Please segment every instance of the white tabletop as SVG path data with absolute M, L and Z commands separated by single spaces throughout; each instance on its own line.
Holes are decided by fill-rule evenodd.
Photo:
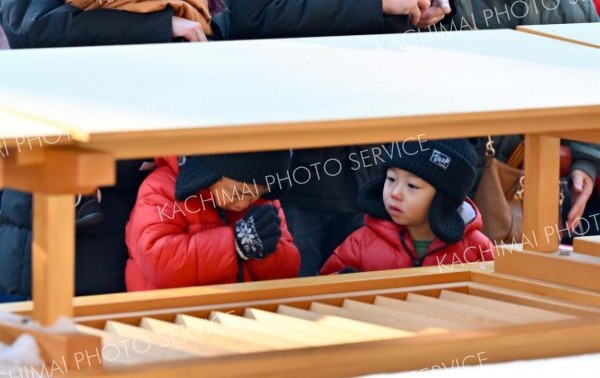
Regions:
M 521 31 L 566 41 L 574 43 L 578 43 L 598 48 L 600 48 L 600 23 L 582 23 L 578 24 L 552 24 L 542 25 L 520 26 L 517 29 Z
M 67 142 L 70 138 L 68 131 L 57 126 L 52 126 L 52 122 L 34 117 L 31 117 L 27 114 L 19 114 L 3 110 L 0 106 L 0 151 L 7 148 L 14 147 L 19 150 L 22 148 L 27 149 L 40 144 L 52 145 Z
M 146 131 L 292 123 L 395 117 L 587 106 L 600 104 L 600 51 L 509 30 L 394 35 L 211 43 L 201 44 L 175 44 L 20 50 L 7 51 L 0 54 L 1 78 L 0 106 L 44 117 L 60 126 L 76 130 L 76 137 L 118 133 L 142 133 Z

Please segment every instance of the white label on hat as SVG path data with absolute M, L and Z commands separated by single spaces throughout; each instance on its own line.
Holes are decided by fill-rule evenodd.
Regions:
M 435 164 L 439 166 L 445 170 L 447 170 L 451 162 L 451 158 L 448 156 L 439 151 L 434 149 L 431 156 L 430 161 Z

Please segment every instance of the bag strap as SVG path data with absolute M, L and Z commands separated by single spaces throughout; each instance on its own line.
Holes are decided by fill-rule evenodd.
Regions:
M 524 142 L 520 142 L 515 148 L 509 157 L 506 163 L 508 165 L 514 168 L 521 168 L 522 165 L 524 161 L 524 157 L 525 149 Z

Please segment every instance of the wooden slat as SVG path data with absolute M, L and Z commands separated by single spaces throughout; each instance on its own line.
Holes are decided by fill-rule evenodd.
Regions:
M 396 309 L 417 314 L 426 318 L 427 319 L 444 319 L 449 321 L 460 322 L 467 328 L 503 326 L 507 323 L 490 319 L 486 317 L 469 314 L 443 311 L 439 311 L 439 309 L 423 304 L 394 299 L 389 297 L 377 296 L 374 304 L 392 309 Z
M 459 313 L 459 314 L 474 315 L 488 318 L 496 321 L 503 322 L 507 324 L 522 324 L 531 323 L 532 320 L 522 317 L 499 313 L 484 309 L 464 305 L 459 303 L 455 303 L 412 293 L 407 296 L 406 300 L 409 302 L 421 303 L 443 311 Z
M 462 324 L 441 319 L 429 318 L 424 317 L 418 314 L 413 314 L 407 311 L 387 308 L 385 307 L 352 300 L 345 299 L 342 307 L 351 311 L 355 311 L 376 316 L 380 316 L 390 318 L 406 324 L 408 328 L 418 332 L 424 331 L 430 329 L 462 329 L 467 328 Z
M 277 310 L 278 313 L 289 316 L 293 316 L 302 319 L 310 320 L 318 324 L 322 324 L 330 327 L 353 332 L 358 333 L 370 339 L 374 340 L 391 338 L 408 337 L 414 335 L 411 333 L 404 332 L 394 328 L 386 327 L 366 322 L 359 321 L 342 317 L 330 315 L 324 315 L 313 311 L 305 310 L 290 306 L 280 305 Z
M 254 332 L 272 336 L 282 337 L 293 341 L 302 346 L 312 346 L 325 345 L 328 343 L 323 340 L 316 340 L 309 335 L 293 330 L 287 330 L 276 327 L 270 325 L 266 325 L 257 321 L 234 315 L 218 312 L 213 312 L 211 315 L 211 319 L 233 329 L 238 329 L 249 330 Z
M 237 340 L 243 344 L 249 341 L 256 343 L 268 349 L 279 350 L 289 349 L 293 348 L 304 347 L 305 345 L 284 337 L 269 335 L 262 332 L 239 328 L 235 328 L 219 323 L 215 319 L 209 320 L 197 318 L 192 316 L 180 314 L 176 316 L 175 324 L 184 325 L 200 332 L 213 332 Z
M 133 366 L 164 361 L 171 361 L 187 359 L 196 357 L 192 354 L 147 343 L 147 340 L 141 338 L 135 340 L 136 344 L 134 348 L 134 339 L 119 336 L 115 334 L 99 329 L 81 325 L 76 325 L 77 330 L 85 334 L 101 337 L 103 346 L 101 355 L 102 359 L 102 364 L 104 367 Z M 88 361 L 94 361 L 98 358 L 89 353 L 81 363 L 81 365 L 88 364 Z
M 600 257 L 600 235 L 598 236 L 594 236 L 580 237 L 574 238 L 573 243 L 573 248 L 574 252 L 579 253 L 585 254 L 593 256 Z
M 211 346 L 171 339 L 167 335 L 163 335 L 144 329 L 126 324 L 113 321 L 107 321 L 105 328 L 106 331 L 122 337 L 142 340 L 158 346 L 179 351 L 196 356 L 206 357 L 227 355 L 233 353 L 224 349 Z
M 512 247 L 502 246 L 498 246 L 498 252 L 495 257 L 495 271 L 497 272 L 536 279 L 568 285 L 591 290 L 600 291 L 600 257 L 574 253 L 568 256 L 561 256 L 558 252 L 548 253 L 542 253 L 529 251 L 525 250 L 521 251 L 514 251 Z
M 332 315 L 357 320 L 399 329 L 409 334 L 416 335 L 416 332 L 409 330 L 409 326 L 405 322 L 401 322 L 396 319 L 368 314 L 362 312 L 354 311 L 344 308 L 317 302 L 313 302 L 310 307 L 311 311 L 317 312 L 323 314 Z M 431 329 L 422 333 L 435 334 L 448 332 L 447 330 L 437 329 Z
M 343 331 L 313 322 L 275 313 L 253 308 L 247 308 L 244 314 L 244 316 L 270 326 L 274 326 L 282 330 L 291 329 L 310 335 L 316 339 L 325 339 L 330 343 L 343 343 L 363 341 L 367 340 L 364 336 L 352 331 Z
M 377 341 L 366 343 L 352 343 L 343 345 L 327 346 L 311 350 L 301 349 L 251 355 L 241 355 L 215 359 L 202 359 L 192 362 L 183 362 L 176 364 L 162 364 L 151 369 L 143 368 L 99 375 L 108 378 L 162 378 L 185 377 L 246 377 L 250 374 L 259 377 L 280 377 L 289 371 L 292 376 L 305 375 L 313 377 L 352 376 L 423 369 L 444 363 L 448 368 L 456 358 L 463 364 L 479 365 L 478 353 L 481 357 L 481 363 L 486 364 L 507 361 L 546 358 L 600 352 L 600 322 L 589 319 L 577 322 L 542 323 L 491 329 L 481 332 L 454 332 L 445 334 Z
M 600 315 L 600 308 L 575 303 L 564 300 L 547 297 L 530 293 L 497 287 L 484 284 L 472 283 L 469 289 L 470 294 L 498 300 L 508 302 L 564 313 L 579 316 L 596 316 Z
M 468 295 L 451 291 L 443 290 L 439 298 L 445 300 L 471 305 L 476 307 L 525 317 L 540 321 L 549 321 L 572 320 L 576 319 L 576 317 L 556 312 L 541 309 L 529 306 L 520 305 L 481 297 L 473 295 Z
M 230 351 L 234 353 L 249 353 L 270 350 L 270 348 L 257 344 L 252 343 L 252 339 L 244 340 L 230 338 L 225 334 L 220 333 L 218 334 L 213 330 L 195 329 L 184 325 L 180 325 L 164 321 L 145 317 L 141 320 L 140 327 L 158 333 L 169 336 L 175 339 L 181 339 L 198 344 L 206 345 Z
M 562 300 L 566 300 L 572 302 L 594 307 L 600 307 L 600 292 L 577 288 L 560 284 L 500 273 L 481 272 L 471 271 L 472 283 L 480 283 L 499 288 L 502 288 L 524 292 L 535 293 L 542 296 Z

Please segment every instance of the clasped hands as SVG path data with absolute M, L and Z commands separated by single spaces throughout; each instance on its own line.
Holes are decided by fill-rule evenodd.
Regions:
M 443 19 L 445 15 L 451 13 L 450 0 L 383 0 L 383 12 L 388 15 L 409 15 L 411 24 L 419 28 L 425 28 L 435 24 Z

